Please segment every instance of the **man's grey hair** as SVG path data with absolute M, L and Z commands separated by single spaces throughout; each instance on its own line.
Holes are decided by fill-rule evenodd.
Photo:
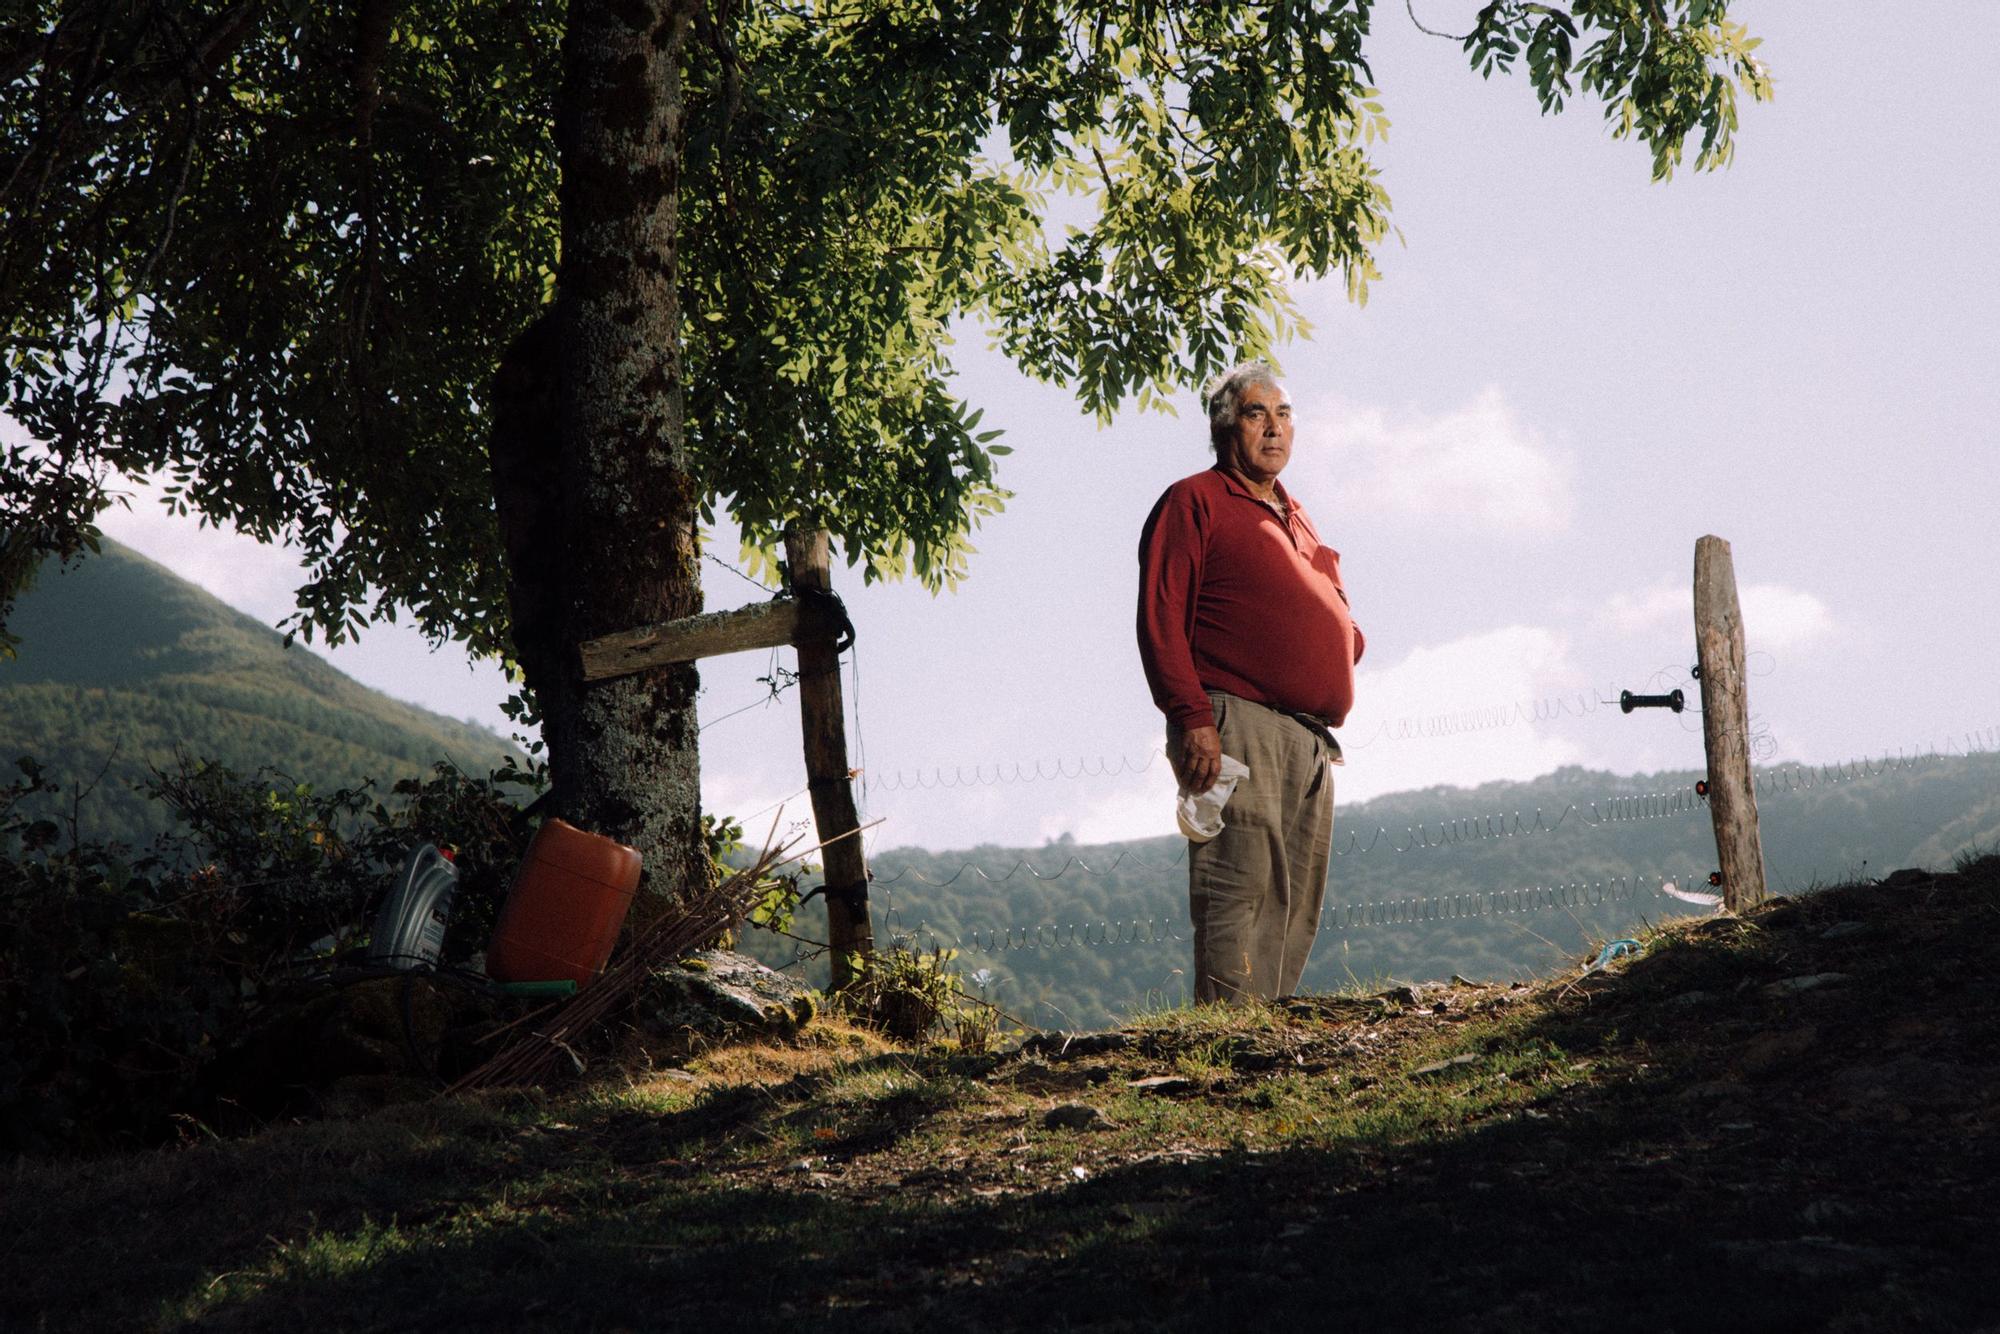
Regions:
M 1250 361 L 1233 367 L 1216 380 L 1208 391 L 1207 402 L 1212 448 L 1220 459 L 1225 441 L 1236 424 L 1239 405 L 1244 392 L 1254 386 L 1266 386 L 1282 391 L 1283 387 L 1273 368 L 1265 361 Z

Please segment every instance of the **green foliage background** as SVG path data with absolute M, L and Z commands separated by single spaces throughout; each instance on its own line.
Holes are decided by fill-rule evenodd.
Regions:
M 171 813 L 136 790 L 155 766 L 172 769 L 177 748 L 248 774 L 269 766 L 324 793 L 372 779 L 379 796 L 443 758 L 478 776 L 511 754 L 493 734 L 400 704 L 363 687 L 147 560 L 109 543 L 104 553 L 38 585 L 21 604 L 28 635 L 20 660 L 0 665 L 0 760 L 33 753 L 54 783 L 96 785 L 77 811 L 83 837 L 142 845 L 171 824 Z M 1406 903 L 1549 886 L 1637 883 L 1638 892 L 1501 914 L 1351 927 L 1333 914 L 1305 978 L 1309 989 L 1446 977 L 1514 978 L 1543 972 L 1641 919 L 1699 910 L 1653 892 L 1661 876 L 1698 885 L 1714 862 L 1708 814 L 1688 797 L 1695 773 L 1621 776 L 1569 767 L 1531 782 L 1407 792 L 1339 808 L 1329 906 Z M 967 977 L 987 969 L 986 996 L 1038 1025 L 1090 1025 L 1186 994 L 1185 870 L 1177 838 L 1112 845 L 983 846 L 953 853 L 894 848 L 871 855 L 877 936 L 962 946 L 954 965 Z M 1764 844 L 1773 887 L 1782 892 L 1907 865 L 1942 865 L 1966 850 L 2000 846 L 2000 756 L 1924 759 L 1871 775 L 1801 787 L 1786 770 L 1760 778 Z M 1478 838 L 1490 818 L 1519 814 L 1532 827 L 1538 810 L 1554 832 Z M 749 930 L 745 944 L 770 963 L 792 963 L 793 943 Z M 1068 943 L 1134 922 L 1125 944 Z M 815 904 L 800 914 L 801 934 L 820 932 L 824 920 Z M 1023 947 L 988 951 L 978 946 L 1007 939 Z M 1436 907 L 1399 912 L 1436 918 Z
M 429 843 L 456 850 L 453 905 L 441 963 L 455 971 L 486 945 L 525 845 L 516 772 L 473 780 L 450 768 L 395 784 L 392 805 L 359 788 L 318 793 L 265 772 L 241 776 L 213 763 L 183 763 L 156 778 L 157 809 L 172 827 L 140 855 L 34 816 L 32 798 L 43 794 L 44 778 L 34 761 L 22 760 L 12 781 L 0 781 L 0 1152 L 96 1149 L 156 1142 L 177 1122 L 274 1115 L 297 1102 L 309 1080 L 345 1044 L 282 1026 L 354 964 L 374 909 L 413 849 Z M 259 1041 L 298 1051 L 304 1065 L 282 1074 Z
M 963 575 L 972 529 L 1005 501 L 992 434 L 956 393 L 950 349 L 966 331 L 986 333 L 1024 373 L 1069 388 L 1089 413 L 1151 405 L 1303 330 L 1292 285 L 1330 277 L 1364 298 L 1391 207 L 1373 156 L 1390 125 L 1365 54 L 1377 12 L 1371 0 L 1262 4 L 1239 0 L 819 0 L 808 4 L 747 2 L 700 6 L 680 74 L 686 150 L 675 184 L 688 454 L 705 517 L 727 510 L 765 558 L 789 521 L 825 526 L 868 577 L 909 572 L 936 588 Z M 0 447 L 0 652 L 20 630 L 4 623 L 15 576 L 46 552 L 72 557 L 91 540 L 107 467 L 164 477 L 170 495 L 213 520 L 300 546 L 309 569 L 294 625 L 335 640 L 402 609 L 433 635 L 504 654 L 508 635 L 485 450 L 495 368 L 552 294 L 561 246 L 555 124 L 584 110 L 567 102 L 563 55 L 574 14 L 562 0 L 341 6 L 18 0 L 0 18 L 0 405 L 30 437 Z M 1481 75 L 1517 73 L 1546 112 L 1589 101 L 1667 177 L 1697 137 L 1696 168 L 1722 166 L 1733 148 L 1738 96 L 1768 98 L 1771 80 L 1725 0 L 1497 0 L 1478 9 L 1463 49 Z
M 1338 810 L 1326 922 L 1302 985 L 1310 992 L 1462 975 L 1478 981 L 1540 976 L 1646 921 L 1704 911 L 1656 891 L 1662 877 L 1704 893 L 1715 850 L 1708 811 L 1690 798 L 1695 772 L 1623 776 L 1569 767 L 1529 782 L 1434 788 L 1388 796 Z M 877 938 L 908 934 L 920 945 L 960 946 L 955 965 L 967 978 L 987 969 L 986 997 L 1037 1026 L 1093 1026 L 1141 1008 L 1187 998 L 1186 874 L 1182 840 L 1172 837 L 1109 845 L 1047 844 L 1037 848 L 978 847 L 944 854 L 900 847 L 871 855 Z M 1938 867 L 1969 851 L 2000 847 L 2000 755 L 1981 753 L 1831 771 L 1774 769 L 1759 776 L 1763 842 L 1772 892 L 1787 893 L 1916 865 Z M 1489 818 L 1515 814 L 1553 826 L 1553 832 L 1477 837 Z M 748 944 L 773 964 L 793 961 L 795 946 L 750 933 Z M 1521 910 L 1452 917 L 1435 900 L 1457 894 L 1461 910 L 1497 906 Z M 801 935 L 823 930 L 823 918 L 811 907 L 799 915 Z M 1404 905 L 1354 918 L 1341 910 L 1359 905 Z M 1124 924 L 1129 943 L 1093 944 Z M 1557 892 L 1486 899 L 1490 893 L 1539 888 Z

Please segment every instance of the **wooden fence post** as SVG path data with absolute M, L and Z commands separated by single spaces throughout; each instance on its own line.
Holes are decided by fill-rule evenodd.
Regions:
M 829 945 L 833 946 L 831 985 L 836 991 L 856 979 L 850 960 L 866 957 L 873 949 L 867 897 L 868 872 L 851 785 L 837 647 L 832 637 L 802 638 L 797 645 L 804 756 L 816 826 L 822 844 Z M 785 542 L 792 586 L 800 598 L 831 591 L 829 537 L 824 530 L 787 532 Z
M 1765 899 L 1766 885 L 1750 756 L 1745 663 L 1745 642 L 1730 546 L 1725 540 L 1710 534 L 1697 540 L 1694 570 L 1694 613 L 1707 764 L 1708 799 L 1714 827 L 1725 907 L 1739 912 Z

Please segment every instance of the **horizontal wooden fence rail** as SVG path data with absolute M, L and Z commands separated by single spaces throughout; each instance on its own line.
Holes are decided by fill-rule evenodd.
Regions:
M 781 598 L 730 611 L 707 613 L 667 623 L 633 629 L 587 641 L 579 647 L 584 680 L 598 681 L 676 663 L 741 651 L 831 640 L 843 626 L 838 610 L 815 602 Z
M 812 807 L 823 850 L 824 882 L 833 987 L 840 989 L 855 980 L 873 949 L 867 890 L 869 877 L 852 790 L 839 671 L 840 640 L 852 627 L 831 588 L 829 537 L 823 530 L 788 531 L 785 538 L 791 586 L 801 595 L 614 633 L 578 645 L 583 680 L 595 682 L 678 663 L 742 651 L 790 645 L 796 650 L 799 664 L 802 741 Z

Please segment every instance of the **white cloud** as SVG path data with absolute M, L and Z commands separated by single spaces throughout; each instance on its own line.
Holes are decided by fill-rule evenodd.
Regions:
M 1456 523 L 1511 534 L 1550 534 L 1567 528 L 1575 507 L 1573 468 L 1568 459 L 1550 450 L 1506 401 L 1499 388 L 1488 387 L 1466 406 L 1441 415 L 1392 418 L 1381 410 L 1334 401 L 1302 408 L 1301 444 L 1292 466 L 1317 478 L 1316 484 L 1343 495 L 1343 508 Z
M 1613 630 L 1628 635 L 1639 635 L 1664 628 L 1677 627 L 1688 630 L 1692 624 L 1692 593 L 1690 585 L 1660 584 L 1634 593 L 1615 593 L 1606 604 L 1603 616 Z
M 1440 785 L 1469 786 L 1491 781 L 1528 778 L 1584 758 L 1577 738 L 1560 734 L 1575 713 L 1542 723 L 1533 722 L 1533 702 L 1573 696 L 1579 681 L 1563 635 L 1545 627 L 1509 626 L 1418 649 L 1388 667 L 1359 671 L 1356 706 L 1341 735 L 1348 762 L 1336 780 L 1343 801 L 1362 800 L 1389 792 Z M 1529 720 L 1523 720 L 1514 706 L 1530 705 Z
M 1038 833 L 1043 842 L 1071 834 L 1078 843 L 1088 845 L 1172 835 L 1177 831 L 1174 816 L 1177 784 L 1163 756 L 1159 756 L 1147 772 L 1119 777 L 1108 792 L 1099 784 L 1091 785 L 1088 798 L 1064 809 L 1047 811 L 1040 819 Z
M 1831 635 L 1835 627 L 1834 617 L 1826 604 L 1813 594 L 1775 584 L 1754 584 L 1743 586 L 1739 594 L 1747 645 L 1751 650 L 1780 651 L 1803 647 Z
M 1806 646 L 1832 634 L 1836 623 L 1828 606 L 1812 593 L 1778 584 L 1766 583 L 1743 585 L 1738 594 L 1749 650 L 1780 651 Z M 1692 637 L 1692 588 L 1685 584 L 1663 583 L 1631 593 L 1614 594 L 1606 603 L 1601 620 L 1608 630 L 1630 636 L 1642 636 L 1664 631 Z
M 757 763 L 754 759 L 745 766 L 704 766 L 702 777 L 702 806 L 704 811 L 737 820 L 745 829 L 745 841 L 760 846 L 767 837 L 780 844 L 796 838 L 803 839 L 801 849 L 815 843 L 810 797 L 802 790 L 806 785 L 802 760 L 795 761 L 788 769 L 778 762 Z M 724 748 L 724 755 L 739 759 L 733 748 Z
M 109 488 L 128 502 L 105 510 L 98 523 L 106 535 L 157 562 L 231 606 L 268 624 L 275 624 L 294 609 L 296 588 L 306 579 L 297 549 L 261 543 L 232 529 L 201 526 L 195 517 L 175 515 L 164 506 L 158 485 L 114 473 Z
M 1441 714 L 1474 708 L 1567 682 L 1571 672 L 1567 639 L 1560 632 L 1544 627 L 1513 625 L 1462 637 L 1443 644 L 1414 648 L 1395 664 L 1376 670 L 1365 664 L 1359 671 L 1357 717 L 1365 713 L 1370 719 Z

